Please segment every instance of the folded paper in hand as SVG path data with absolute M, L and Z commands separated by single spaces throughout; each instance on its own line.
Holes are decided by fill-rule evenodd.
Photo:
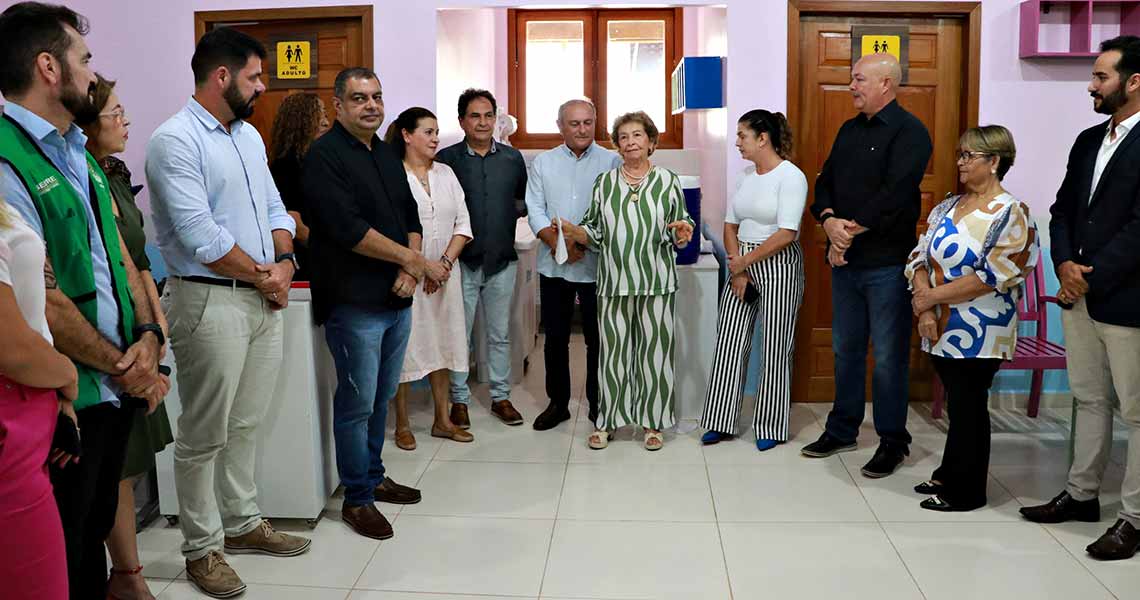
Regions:
M 558 237 L 554 257 L 557 264 L 561 265 L 566 263 L 568 259 L 568 252 L 561 219 L 557 219 L 558 229 Z

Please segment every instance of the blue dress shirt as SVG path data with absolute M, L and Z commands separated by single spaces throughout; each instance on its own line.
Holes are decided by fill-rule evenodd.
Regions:
M 41 117 L 19 105 L 9 101 L 4 106 L 4 113 L 18 123 L 35 141 L 37 145 L 82 198 L 88 223 L 89 239 L 92 252 L 97 308 L 96 330 L 113 344 L 123 350 L 123 341 L 120 335 L 118 306 L 115 300 L 107 255 L 90 201 L 90 185 L 85 146 L 87 138 L 79 127 L 73 124 L 64 135 L 60 135 L 56 127 Z M 20 215 L 25 222 L 43 239 L 43 225 L 32 199 L 19 176 L 7 163 L 0 162 L 0 194 Z M 118 403 L 119 387 L 105 374 L 100 380 L 101 402 Z
M 526 196 L 529 224 L 535 233 L 550 225 L 555 216 L 577 224 L 584 216 L 592 200 L 593 185 L 600 174 L 621 167 L 622 161 L 618 154 L 593 142 L 579 158 L 564 144 L 538 155 L 533 161 Z M 582 259 L 573 264 L 558 265 L 545 245 L 541 245 L 538 254 L 538 271 L 542 275 L 577 283 L 595 283 L 597 271 L 597 251 L 588 251 Z
M 273 229 L 295 233 L 295 222 L 287 213 L 268 167 L 265 146 L 257 130 L 249 123 L 239 120 L 232 123 L 229 131 L 192 97 L 186 106 L 157 129 L 148 143 L 145 172 L 149 187 L 157 243 L 171 276 L 219 277 L 206 264 L 218 261 L 237 246 L 259 264 L 273 263 L 276 257 L 272 234 Z

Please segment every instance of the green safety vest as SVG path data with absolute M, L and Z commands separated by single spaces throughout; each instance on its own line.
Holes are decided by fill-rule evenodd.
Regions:
M 30 196 L 42 223 L 47 253 L 51 260 L 59 288 L 74 304 L 93 327 L 98 325 L 98 308 L 88 222 L 83 198 L 44 154 L 29 134 L 9 116 L 4 115 L 0 122 L 0 160 L 10 165 L 19 176 Z M 88 152 L 89 189 L 92 205 L 110 267 L 113 292 L 118 310 L 120 333 L 127 347 L 132 343 L 135 324 L 134 307 L 112 207 L 112 195 L 105 175 L 92 156 Z M 99 384 L 103 373 L 77 362 L 79 395 L 75 405 L 76 410 L 98 404 L 101 399 Z

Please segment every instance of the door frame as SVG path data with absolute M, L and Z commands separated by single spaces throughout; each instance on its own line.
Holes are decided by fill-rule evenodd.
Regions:
M 196 11 L 194 15 L 195 41 L 199 40 L 207 31 L 210 26 L 221 23 L 235 23 L 314 19 L 347 18 L 359 20 L 361 25 L 361 46 L 363 66 L 372 70 L 374 61 L 373 16 L 373 5 L 348 5 L 342 6 L 292 8 L 222 10 L 208 11 Z
M 801 16 L 818 16 L 865 17 L 869 16 L 933 18 L 943 16 L 950 16 L 962 19 L 964 24 L 963 57 L 966 67 L 963 77 L 965 102 L 961 122 L 965 128 L 976 127 L 978 122 L 980 87 L 981 29 L 981 2 L 909 1 L 878 1 L 870 2 L 819 0 L 788 0 L 788 66 L 787 110 L 788 118 L 793 128 L 800 126 L 800 38 Z

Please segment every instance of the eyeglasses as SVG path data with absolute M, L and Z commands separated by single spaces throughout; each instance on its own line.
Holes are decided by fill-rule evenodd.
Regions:
M 957 155 L 957 162 L 969 162 L 976 158 L 990 156 L 990 154 L 982 152 L 968 151 L 960 151 Z
M 125 110 L 120 108 L 109 112 L 101 113 L 97 116 L 110 118 L 114 121 L 122 123 L 127 121 L 127 114 Z

